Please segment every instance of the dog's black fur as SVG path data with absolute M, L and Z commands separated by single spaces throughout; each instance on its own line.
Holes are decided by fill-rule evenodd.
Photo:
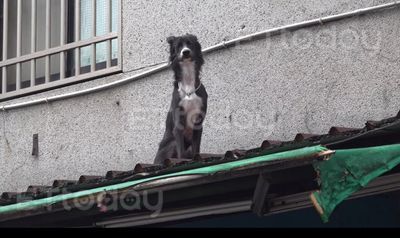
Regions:
M 205 88 L 200 81 L 200 75 L 201 69 L 204 63 L 201 46 L 196 36 L 192 35 L 185 35 L 178 37 L 169 37 L 167 40 L 170 46 L 170 62 L 175 78 L 171 104 L 166 121 L 166 129 L 154 162 L 156 164 L 163 164 L 165 159 L 174 158 L 181 159 L 185 158 L 192 159 L 195 155 L 200 153 L 201 140 L 203 129 L 202 125 L 207 111 L 207 103 L 208 95 Z M 190 92 L 184 90 L 191 89 Z

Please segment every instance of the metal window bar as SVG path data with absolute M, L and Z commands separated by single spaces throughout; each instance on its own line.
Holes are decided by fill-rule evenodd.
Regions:
M 91 38 L 87 39 L 81 40 L 81 18 L 81 0 L 73 0 L 73 11 L 68 11 L 67 4 L 72 6 L 70 0 L 60 0 L 60 8 L 57 8 L 60 14 L 60 32 L 58 33 L 60 37 L 60 45 L 55 47 L 51 47 L 53 34 L 51 31 L 52 15 L 54 8 L 50 5 L 56 1 L 46 0 L 42 2 L 45 13 L 45 24 L 43 32 L 39 32 L 38 18 L 39 0 L 31 0 L 31 7 L 28 9 L 22 6 L 23 0 L 17 0 L 16 33 L 16 57 L 9 59 L 9 52 L 14 49 L 9 48 L 10 39 L 9 30 L 10 24 L 15 24 L 10 21 L 9 14 L 10 0 L 3 0 L 3 46 L 2 59 L 0 62 L 0 69 L 2 76 L 2 89 L 0 96 L 0 101 L 71 83 L 108 74 L 120 72 L 121 68 L 120 57 L 121 59 L 121 39 L 120 41 L 121 27 L 120 23 L 121 17 L 121 0 L 108 0 L 104 1 L 101 7 L 105 7 L 105 11 L 106 23 L 105 28 L 107 33 L 98 36 L 96 31 L 98 18 L 97 11 L 100 6 L 97 0 L 91 0 L 92 19 L 91 34 Z M 30 26 L 31 30 L 30 41 L 30 50 L 29 54 L 22 55 L 22 50 L 25 46 L 22 39 L 22 21 L 26 21 L 23 14 L 29 15 L 30 10 Z M 52 68 L 50 60 L 50 56 L 60 53 L 60 80 L 52 82 Z M 91 46 L 91 50 L 90 55 L 91 61 L 86 74 L 81 74 L 82 67 L 88 68 L 81 64 L 81 47 Z M 40 69 L 44 71 L 44 84 L 37 85 L 37 60 L 41 58 L 45 59 L 44 70 L 42 65 Z M 30 86 L 22 86 L 22 82 L 27 83 L 25 79 L 21 79 L 23 70 L 22 65 L 25 61 L 30 63 L 30 71 L 28 75 L 30 82 Z M 96 45 L 100 43 L 106 43 L 106 48 L 105 57 L 99 63 L 96 56 Z M 13 74 L 7 73 L 7 68 L 16 65 L 15 79 L 15 90 L 8 92 L 9 82 L 14 82 L 8 77 Z M 36 45 L 40 35 L 44 35 L 44 50 L 38 51 Z M 67 32 L 68 26 L 73 26 L 73 32 L 68 33 L 73 35 L 74 42 L 67 43 Z M 72 57 L 74 66 L 66 64 L 66 57 L 69 50 L 74 51 Z M 117 14 L 118 23 L 119 27 L 113 32 L 112 26 L 113 20 L 113 13 Z M 118 40 L 118 48 L 113 49 L 113 40 Z M 69 75 L 66 79 L 66 72 L 70 70 L 74 70 L 75 74 Z M 118 12 L 113 11 L 113 3 L 118 4 Z M 101 63 L 106 65 L 101 67 L 97 71 L 96 66 Z M 71 19 L 69 14 L 71 14 L 73 21 L 72 25 L 67 25 L 71 23 L 68 19 Z M 114 50 L 117 51 L 117 58 L 113 59 Z M 113 66 L 115 60 L 117 61 L 117 65 Z
M 31 54 L 32 54 L 36 52 L 36 18 L 37 14 L 36 5 L 36 0 L 32 0 L 31 7 Z M 35 82 L 36 68 L 35 59 L 32 59 L 31 62 L 31 67 L 30 78 L 31 82 L 30 83 L 31 87 L 35 86 Z
M 4 0 L 3 3 L 3 49 L 3 58 L 2 56 L 3 61 L 6 60 L 7 60 L 8 54 L 8 0 Z M 2 94 L 5 94 L 7 91 L 7 67 L 2 67 Z
M 61 0 L 61 8 L 60 31 L 60 46 L 64 46 L 65 42 L 65 38 L 66 14 L 66 4 L 65 0 Z M 60 54 L 60 80 L 64 79 L 65 77 L 65 51 L 61 51 Z
M 17 3 L 17 37 L 16 56 L 19 57 L 21 56 L 22 44 L 21 46 L 22 24 L 22 4 L 21 0 L 18 0 Z M 21 87 L 21 63 L 17 63 L 16 66 L 16 90 L 19 90 Z
M 50 49 L 50 43 L 51 37 L 50 39 L 51 27 L 51 14 L 50 9 L 51 11 L 51 5 L 50 0 L 46 0 L 46 19 L 45 28 L 46 26 L 45 35 L 46 39 L 45 40 L 45 48 L 46 50 Z M 45 83 L 49 83 L 50 81 L 50 55 L 47 55 L 45 59 Z
M 107 14 L 107 30 L 108 32 L 112 32 L 112 0 L 107 0 L 106 3 L 106 8 L 108 9 Z M 112 67 L 111 66 L 112 43 L 111 40 L 108 40 L 107 43 L 107 49 L 106 64 L 106 68 Z
M 96 7 L 97 3 L 96 5 L 97 0 L 92 0 L 92 38 L 96 37 L 96 14 L 97 12 Z M 92 47 L 91 64 L 91 72 L 94 72 L 96 69 L 96 44 L 92 44 L 91 47 Z
M 80 0 L 75 0 L 75 42 L 79 42 L 80 40 Z M 80 74 L 80 47 L 77 47 L 75 51 L 75 77 L 78 77 Z
M 48 50 L 45 50 L 38 52 L 33 53 L 28 55 L 24 55 L 18 58 L 15 58 L 9 59 L 5 61 L 0 62 L 0 67 L 9 66 L 14 65 L 20 62 L 22 63 L 34 59 L 36 59 L 44 57 L 47 55 L 51 55 L 56 54 L 61 52 L 84 47 L 92 45 L 94 43 L 99 43 L 104 42 L 108 40 L 118 39 L 119 37 L 118 38 L 119 33 L 113 32 L 106 35 L 100 36 L 98 36 L 94 38 L 77 42 L 66 44 L 64 46 L 54 47 Z

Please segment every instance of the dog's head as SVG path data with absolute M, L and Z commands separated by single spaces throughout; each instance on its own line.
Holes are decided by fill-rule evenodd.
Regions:
M 202 54 L 202 48 L 196 36 L 188 34 L 186 35 L 177 37 L 173 36 L 167 38 L 167 42 L 169 43 L 170 47 L 170 60 L 172 64 L 174 64 L 186 61 L 192 61 L 196 63 L 200 67 L 204 64 L 204 60 Z

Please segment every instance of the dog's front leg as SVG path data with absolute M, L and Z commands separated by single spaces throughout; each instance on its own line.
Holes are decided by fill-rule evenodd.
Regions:
M 180 128 L 175 128 L 174 133 L 175 138 L 176 142 L 177 155 L 177 159 L 182 159 L 182 156 L 184 152 L 184 139 L 183 130 L 178 129 Z
M 182 108 L 178 108 L 175 110 L 174 119 L 175 124 L 173 132 L 176 142 L 177 156 L 178 158 L 176 159 L 182 159 L 182 156 L 184 152 L 184 122 L 184 117 L 183 113 Z
M 200 128 L 193 131 L 193 141 L 192 143 L 193 157 L 199 154 L 200 154 L 201 139 L 203 130 L 204 129 Z

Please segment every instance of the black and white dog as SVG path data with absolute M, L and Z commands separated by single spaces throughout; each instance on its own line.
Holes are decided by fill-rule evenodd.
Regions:
M 185 158 L 192 159 L 196 154 L 200 153 L 201 140 L 203 129 L 202 125 L 206 115 L 208 95 L 204 86 L 200 80 L 200 75 L 201 69 L 204 63 L 201 46 L 196 36 L 192 35 L 185 35 L 178 37 L 169 37 L 167 40 L 170 46 L 170 62 L 175 78 L 174 87 L 171 105 L 166 122 L 166 130 L 154 162 L 156 164 L 163 164 L 165 159 L 174 158 L 181 159 Z

